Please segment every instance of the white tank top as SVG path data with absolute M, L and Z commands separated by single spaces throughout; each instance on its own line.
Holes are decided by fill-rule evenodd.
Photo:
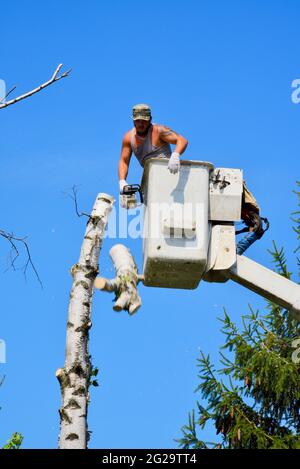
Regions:
M 150 158 L 157 157 L 170 158 L 172 151 L 169 143 L 165 143 L 165 144 L 159 147 L 152 144 L 152 137 L 153 123 L 149 129 L 145 139 L 143 143 L 137 147 L 134 145 L 135 139 L 135 128 L 132 129 L 131 134 L 131 147 L 133 152 L 141 165 L 144 166 L 145 161 Z

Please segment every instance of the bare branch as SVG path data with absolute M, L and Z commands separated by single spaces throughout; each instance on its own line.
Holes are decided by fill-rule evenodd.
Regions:
M 73 194 L 69 194 L 68 192 L 63 191 L 61 192 L 71 198 L 74 202 L 75 206 L 75 210 L 78 217 L 86 216 L 87 217 L 90 219 L 90 215 L 84 212 L 79 212 L 78 208 L 77 195 L 77 188 L 80 186 L 73 185 L 72 189 L 71 187 L 72 193 Z
M 16 85 L 14 85 L 8 92 L 0 101 L 0 105 L 15 89 L 16 89 Z
M 0 234 L 8 240 L 11 245 L 12 248 L 9 254 L 10 258 L 10 267 L 13 268 L 14 272 L 16 270 L 15 263 L 16 260 L 19 256 L 19 252 L 15 244 L 12 239 L 13 239 L 13 233 L 11 234 L 7 234 L 9 233 L 2 234 L 0 230 Z M 12 253 L 15 253 L 14 257 L 13 257 Z M 5 272 L 10 269 L 8 267 Z
M 30 265 L 35 274 L 37 279 L 43 289 L 43 285 L 33 262 L 29 247 L 25 236 L 24 238 L 16 237 L 13 233 L 9 233 L 1 229 L 0 230 L 0 235 L 7 240 L 10 244 L 12 248 L 10 255 L 11 259 L 11 263 L 10 267 L 14 270 L 17 270 L 15 264 L 16 260 L 20 254 L 18 249 L 15 243 L 21 243 L 24 247 L 27 255 L 27 259 L 25 264 L 22 268 L 25 278 L 26 279 L 27 270 Z M 14 253 L 14 256 L 11 254 Z
M 31 96 L 36 93 L 42 90 L 53 83 L 67 76 L 68 76 L 72 69 L 70 69 L 60 75 L 58 75 L 61 68 L 62 68 L 63 64 L 59 64 L 51 78 L 51 79 L 34 89 L 18 97 L 6 102 L 2 103 L 3 99 L 0 103 L 0 109 L 6 108 L 7 107 L 26 98 Z M 4 99 L 17 87 L 15 85 L 15 87 L 11 89 Z

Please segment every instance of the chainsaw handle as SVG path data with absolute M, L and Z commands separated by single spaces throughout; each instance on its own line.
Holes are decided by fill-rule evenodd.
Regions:
M 126 185 L 120 193 L 122 194 L 120 195 L 127 195 L 129 196 L 134 194 L 137 192 L 139 193 L 140 199 L 140 203 L 142 204 L 144 203 L 144 199 L 140 184 L 132 184 L 130 185 Z

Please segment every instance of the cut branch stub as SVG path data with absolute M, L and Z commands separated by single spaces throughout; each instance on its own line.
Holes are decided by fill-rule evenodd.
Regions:
M 113 279 L 106 279 L 102 277 L 96 278 L 94 285 L 97 289 L 109 292 L 114 292 L 116 296 L 115 302 L 113 308 L 116 311 L 126 310 L 131 315 L 137 312 L 142 303 L 137 290 L 137 285 L 141 278 L 138 274 L 137 267 L 133 257 L 128 248 L 121 244 L 117 244 L 111 248 L 110 253 L 116 272 L 116 277 Z

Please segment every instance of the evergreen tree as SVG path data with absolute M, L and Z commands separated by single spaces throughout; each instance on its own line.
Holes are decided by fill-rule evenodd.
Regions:
M 23 440 L 23 436 L 20 433 L 16 432 L 17 433 L 13 433 L 12 437 L 11 437 L 3 448 L 4 449 L 20 449 Z
M 300 321 L 291 316 L 289 312 L 272 303 L 268 303 L 266 313 L 262 315 L 250 308 L 249 314 L 242 317 L 242 326 L 240 330 L 231 320 L 226 311 L 221 321 L 225 342 L 220 351 L 220 367 L 216 368 L 209 357 L 201 353 L 198 363 L 200 383 L 196 391 L 200 392 L 202 399 L 206 402 L 205 406 L 197 402 L 197 418 L 193 410 L 189 415 L 189 423 L 182 428 L 183 436 L 178 442 L 182 448 L 267 449 L 283 448 L 288 449 L 300 449 Z M 274 241 L 273 248 L 270 252 L 277 272 L 290 279 L 291 275 L 287 267 L 284 249 L 278 249 Z M 215 443 L 205 442 L 198 438 L 197 431 L 204 428 L 208 422 L 213 423 L 219 441 Z M 299 244 L 300 234 L 300 210 L 293 213 L 294 230 Z M 300 207 L 300 192 L 294 191 L 298 197 L 298 207 Z M 300 267 L 300 258 L 296 262 Z M 296 254 L 300 246 L 295 250 Z

